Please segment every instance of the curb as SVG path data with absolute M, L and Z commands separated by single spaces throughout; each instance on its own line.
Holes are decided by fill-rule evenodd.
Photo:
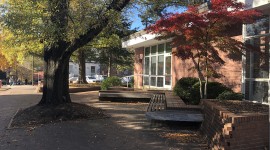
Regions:
M 0 88 L 0 91 L 6 91 L 12 88 Z
M 13 123 L 14 118 L 20 110 L 22 110 L 20 107 L 14 114 L 11 119 L 6 129 L 9 130 L 15 129 L 19 129 L 19 127 L 11 127 L 12 121 Z

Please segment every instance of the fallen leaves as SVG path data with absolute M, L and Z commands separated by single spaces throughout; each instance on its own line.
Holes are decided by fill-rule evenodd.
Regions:
M 269 107 L 268 105 L 264 105 L 259 103 L 255 103 L 243 101 L 235 100 L 224 100 L 222 101 L 211 101 L 213 102 L 227 109 L 227 110 L 236 114 L 241 113 L 269 113 Z
M 174 140 L 181 143 L 207 143 L 205 142 L 205 138 L 203 138 L 201 134 L 197 132 L 176 132 L 172 133 L 164 133 L 162 136 L 162 137 L 167 138 L 171 140 Z

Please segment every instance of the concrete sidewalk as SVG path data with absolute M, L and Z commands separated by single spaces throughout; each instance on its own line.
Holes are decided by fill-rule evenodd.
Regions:
M 35 87 L 29 86 L 13 86 L 9 91 L 0 91 L 0 149 L 7 150 L 54 150 L 58 149 L 63 150 L 111 150 L 115 149 L 128 150 L 143 150 L 190 149 L 201 149 L 197 144 L 184 144 L 175 142 L 162 137 L 160 135 L 170 130 L 166 128 L 157 128 L 152 126 L 151 123 L 146 120 L 145 115 L 146 103 L 138 103 L 134 104 L 121 103 L 99 102 L 98 99 L 98 92 L 88 92 L 72 94 L 72 101 L 83 103 L 104 109 L 106 113 L 113 117 L 107 119 L 76 121 L 71 121 L 45 125 L 32 129 L 18 129 L 6 130 L 7 125 L 14 114 L 19 108 L 25 108 L 37 104 L 42 95 L 35 93 Z

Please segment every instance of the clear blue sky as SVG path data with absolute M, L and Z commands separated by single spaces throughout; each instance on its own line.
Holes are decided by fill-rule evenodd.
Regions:
M 142 24 L 141 21 L 142 20 L 138 17 L 139 13 L 136 9 L 132 9 L 130 13 L 130 20 L 133 21 L 131 28 L 131 29 L 138 28 L 136 29 L 141 30 L 145 28 Z M 181 13 L 187 10 L 186 9 L 185 7 L 177 7 L 179 8 L 173 7 L 169 7 L 167 10 L 168 14 L 170 12 L 174 13 L 179 12 L 177 13 Z

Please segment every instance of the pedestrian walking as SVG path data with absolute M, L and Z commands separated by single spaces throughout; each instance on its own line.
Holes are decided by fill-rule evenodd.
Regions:
M 21 80 L 19 78 L 16 83 L 18 84 L 16 85 L 21 85 Z
M 10 87 L 11 86 L 15 83 L 12 82 L 14 82 L 12 76 L 9 80 Z

